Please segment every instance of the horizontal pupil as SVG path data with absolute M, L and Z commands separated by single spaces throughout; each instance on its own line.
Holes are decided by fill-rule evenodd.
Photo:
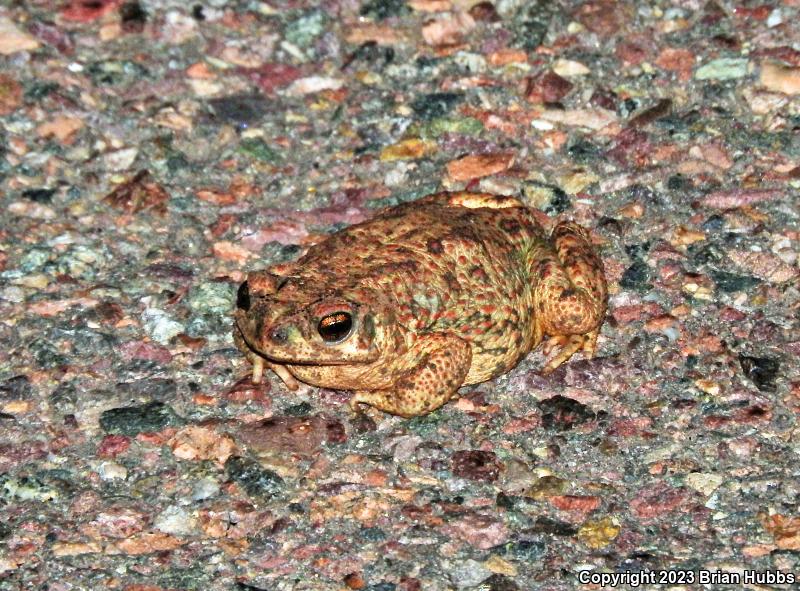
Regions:
M 319 333 L 325 341 L 332 342 L 337 341 L 343 338 L 350 332 L 352 325 L 352 319 L 349 313 L 342 312 L 338 312 L 325 317 L 320 320 L 318 328 Z
M 349 319 L 347 315 L 343 313 L 339 313 L 323 318 L 321 322 L 321 326 L 326 328 L 339 323 L 347 322 Z

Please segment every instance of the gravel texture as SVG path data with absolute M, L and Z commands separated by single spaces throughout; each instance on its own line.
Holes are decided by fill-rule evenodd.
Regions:
M 0 6 L 0 590 L 320 590 L 417 591 L 599 588 L 580 584 L 580 572 L 757 570 L 800 576 L 800 294 L 798 282 L 800 219 L 800 1 L 576 1 L 364 0 L 301 1 L 35 0 Z M 255 387 L 229 333 L 236 289 L 247 271 L 292 259 L 327 233 L 369 217 L 374 210 L 440 190 L 462 188 L 516 195 L 550 215 L 573 218 L 591 229 L 604 259 L 612 297 L 596 360 L 575 359 L 545 378 L 539 351 L 493 382 L 462 389 L 462 397 L 429 416 L 406 421 L 374 412 L 352 416 L 347 393 L 304 387 L 292 394 L 274 377 Z M 775 580 L 758 589 L 790 588 Z

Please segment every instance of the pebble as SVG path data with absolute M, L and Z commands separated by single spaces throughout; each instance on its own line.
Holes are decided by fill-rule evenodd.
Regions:
M 151 211 L 159 215 L 165 215 L 167 211 L 166 204 L 169 199 L 169 195 L 163 187 L 155 181 L 148 170 L 140 170 L 133 176 L 117 185 L 103 198 L 103 202 L 128 214 L 136 214 L 142 211 Z
M 199 480 L 192 485 L 191 496 L 192 501 L 197 502 L 203 501 L 219 495 L 221 489 L 220 484 L 215 478 L 207 477 Z
M 6 16 L 0 14 L 0 54 L 9 55 L 23 51 L 32 51 L 38 48 L 40 44 L 34 37 L 23 31 L 12 21 Z
M 273 148 L 261 138 L 247 138 L 242 140 L 239 147 L 239 151 L 263 162 L 275 164 L 281 161 L 281 155 L 279 151 Z
M 268 456 L 288 456 L 313 457 L 322 450 L 322 445 L 326 443 L 341 443 L 347 440 L 343 424 L 336 419 L 327 419 L 319 415 L 299 417 L 278 415 L 258 422 L 246 424 L 238 428 L 234 435 L 237 441 L 241 441 L 257 454 Z
M 468 559 L 454 564 L 447 569 L 450 580 L 457 588 L 464 589 L 480 585 L 493 573 L 482 563 L 473 559 Z
M 110 257 L 103 249 L 78 244 L 70 246 L 66 252 L 58 257 L 54 263 L 54 271 L 59 274 L 66 275 L 79 279 L 90 281 L 96 277 L 98 273 L 107 263 Z
M 475 450 L 464 450 L 455 452 L 452 457 L 452 471 L 455 476 L 475 481 L 494 482 L 498 477 L 502 466 L 494 453 L 489 451 Z
M 505 523 L 489 515 L 474 513 L 469 513 L 454 519 L 448 520 L 442 530 L 467 542 L 478 549 L 488 549 L 501 544 L 508 540 L 510 534 Z
M 49 138 L 53 138 L 62 144 L 68 145 L 72 143 L 76 135 L 85 125 L 83 121 L 77 117 L 64 115 L 58 115 L 52 119 L 43 123 L 37 127 L 36 132 L 38 136 L 45 139 Z
M 470 32 L 475 26 L 475 20 L 467 13 L 463 12 L 453 13 L 428 21 L 422 26 L 421 33 L 424 40 L 428 45 L 435 46 L 441 46 L 454 45 L 462 42 L 464 35 Z
M 772 535 L 776 544 L 779 549 L 800 551 L 800 517 L 794 516 L 787 516 L 780 514 L 770 514 L 763 513 L 759 516 L 764 529 Z
M 305 13 L 300 17 L 287 23 L 284 29 L 284 36 L 286 40 L 300 48 L 306 48 L 311 45 L 313 41 L 323 33 L 328 19 L 322 10 L 314 9 Z
M 157 432 L 167 427 L 174 426 L 180 426 L 185 422 L 182 418 L 175 414 L 171 407 L 160 402 L 154 401 L 140 406 L 130 406 L 111 409 L 103 412 L 99 419 L 100 426 L 106 433 L 130 436 L 134 436 L 140 433 Z
M 559 76 L 566 77 L 575 77 L 584 76 L 592 72 L 590 69 L 582 63 L 577 61 L 565 59 L 558 59 L 553 63 L 552 68 L 553 72 Z
M 120 172 L 130 169 L 133 165 L 139 153 L 137 148 L 132 147 L 112 151 L 104 155 L 103 159 L 106 169 L 110 171 Z
M 508 576 L 501 574 L 493 574 L 493 575 L 481 582 L 475 589 L 475 591 L 520 591 L 520 587 Z
M 97 472 L 102 480 L 106 481 L 121 480 L 126 480 L 128 475 L 128 470 L 125 466 L 113 461 L 105 461 L 100 463 L 97 469 Z
M 416 116 L 424 121 L 429 121 L 446 116 L 458 104 L 463 101 L 464 97 L 462 93 L 443 92 L 424 95 L 415 98 L 411 104 L 411 108 Z
M 739 359 L 740 365 L 746 377 L 754 383 L 759 390 L 766 392 L 775 392 L 777 388 L 776 382 L 781 365 L 780 360 L 773 358 L 759 357 L 744 355 L 739 355 Z
M 254 460 L 234 455 L 225 462 L 225 471 L 230 480 L 237 483 L 249 496 L 269 499 L 280 493 L 284 488 L 284 481 L 279 475 L 271 470 L 263 468 Z
M 504 171 L 510 168 L 514 164 L 515 158 L 514 153 L 500 153 L 496 154 L 471 154 L 452 161 L 447 164 L 447 172 L 449 180 L 453 182 L 461 182 L 496 174 Z
M 737 266 L 743 269 L 751 271 L 754 276 L 772 283 L 783 283 L 795 279 L 800 275 L 800 271 L 793 265 L 784 262 L 775 255 L 769 252 L 759 251 L 747 251 L 736 249 L 730 249 L 725 252 L 731 261 Z
M 738 79 L 746 76 L 748 72 L 749 60 L 746 58 L 719 58 L 703 65 L 696 70 L 694 77 L 699 80 L 725 80 Z
M 4 498 L 10 501 L 16 500 L 23 501 L 50 501 L 58 499 L 60 495 L 59 491 L 43 482 L 37 478 L 28 476 L 18 477 L 13 477 L 6 473 L 0 474 L 0 497 Z
M 17 80 L 7 74 L 0 74 L 0 116 L 5 116 L 14 112 L 22 104 L 22 87 Z
M 344 81 L 337 78 L 318 76 L 312 76 L 296 80 L 290 84 L 286 91 L 290 96 L 301 96 L 320 92 L 324 90 L 338 90 L 344 86 Z
M 13 215 L 35 219 L 48 220 L 56 218 L 57 214 L 53 208 L 43 204 L 27 201 L 14 201 L 7 205 L 7 211 Z
M 588 520 L 581 526 L 577 533 L 577 538 L 585 545 L 593 549 L 599 549 L 609 545 L 612 541 L 618 537 L 621 531 L 621 527 L 616 519 L 612 517 L 603 517 L 605 518 Z
M 230 283 L 216 282 L 205 282 L 192 287 L 189 292 L 187 302 L 190 308 L 194 311 L 199 313 L 218 314 L 225 314 L 232 311 L 235 298 L 236 287 Z
M 213 460 L 220 466 L 224 465 L 228 458 L 237 451 L 235 443 L 229 435 L 220 434 L 212 429 L 198 426 L 190 425 L 180 430 L 167 441 L 175 457 L 185 460 L 197 461 L 202 460 Z
M 146 308 L 141 315 L 141 319 L 144 330 L 155 341 L 163 345 L 168 345 L 172 338 L 186 331 L 185 326 L 172 318 L 169 314 L 162 310 L 157 308 Z
M 526 99 L 531 102 L 536 103 L 556 103 L 562 100 L 574 87 L 573 83 L 568 80 L 557 73 L 552 71 L 547 71 L 537 76 L 527 78 L 524 93 Z
M 710 473 L 694 472 L 686 475 L 684 480 L 687 486 L 707 496 L 709 496 L 715 491 L 724 483 L 725 479 L 722 475 Z
M 156 516 L 153 522 L 154 528 L 165 533 L 180 536 L 190 535 L 196 532 L 197 524 L 197 520 L 186 508 L 173 505 L 167 507 Z
M 743 292 L 747 292 L 761 283 L 761 279 L 748 275 L 741 275 L 724 271 L 712 270 L 709 275 L 719 290 L 726 293 Z
M 759 80 L 760 85 L 770 91 L 777 92 L 789 95 L 796 95 L 800 94 L 800 67 L 789 67 L 771 62 L 762 62 Z
M 592 420 L 596 419 L 596 413 L 585 405 L 575 400 L 559 395 L 558 395 L 539 401 L 537 405 L 542 414 L 542 424 L 543 428 L 564 431 Z
M 681 488 L 673 488 L 663 482 L 658 482 L 641 490 L 630 503 L 630 507 L 634 515 L 645 521 L 657 518 L 667 513 L 671 513 L 686 505 L 689 500 L 689 496 L 686 490 Z
M 125 453 L 129 449 L 131 441 L 130 438 L 122 435 L 106 435 L 103 439 L 98 447 L 97 452 L 98 457 L 107 458 L 114 458 L 118 455 Z

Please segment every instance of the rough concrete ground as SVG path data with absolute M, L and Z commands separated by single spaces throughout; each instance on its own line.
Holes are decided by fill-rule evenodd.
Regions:
M 36 0 L 0 5 L 0 342 L 0 590 L 361 589 L 376 591 L 598 588 L 580 583 L 580 573 L 660 572 L 651 588 L 696 589 L 703 570 L 733 575 L 759 571 L 758 589 L 789 588 L 780 577 L 799 576 L 800 345 L 798 280 L 800 160 L 800 2 L 603 1 L 333 0 L 327 2 Z M 466 188 L 520 196 L 532 207 L 590 226 L 603 255 L 612 294 L 596 360 L 574 360 L 545 379 L 539 351 L 495 381 L 464 389 L 461 399 L 426 417 L 406 421 L 376 413 L 357 419 L 347 409 L 348 393 L 305 388 L 291 394 L 273 377 L 261 388 L 248 382 L 248 367 L 229 336 L 235 289 L 246 271 L 290 259 L 331 231 L 366 218 L 376 209 L 440 190 Z

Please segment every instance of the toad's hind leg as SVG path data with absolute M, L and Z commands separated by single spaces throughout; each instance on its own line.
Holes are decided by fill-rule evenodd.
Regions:
M 560 351 L 546 363 L 543 373 L 549 373 L 566 361 L 579 350 L 583 350 L 589 359 L 594 355 L 599 331 L 605 315 L 607 303 L 607 289 L 602 262 L 593 249 L 586 229 L 573 222 L 560 222 L 554 230 L 551 237 L 558 259 L 546 258 L 540 261 L 535 275 L 539 278 L 534 294 L 536 309 L 536 334 L 550 336 L 546 349 L 546 355 L 557 346 L 561 347 Z
M 469 371 L 471 362 L 471 346 L 465 341 L 455 336 L 437 333 L 425 335 L 416 342 L 409 353 L 410 368 L 401 374 L 391 388 L 382 390 L 356 391 L 350 401 L 351 407 L 356 411 L 359 403 L 369 404 L 385 412 L 408 418 L 426 414 L 440 407 L 453 397 L 464 381 Z

